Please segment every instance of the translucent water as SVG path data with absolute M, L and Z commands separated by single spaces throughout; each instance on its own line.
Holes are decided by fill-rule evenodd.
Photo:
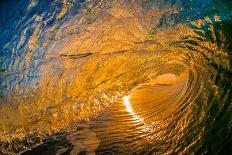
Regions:
M 0 154 L 15 154 L 21 152 L 21 154 L 174 154 L 227 154 L 231 152 L 232 134 L 231 75 L 231 41 L 231 21 L 232 5 L 230 1 L 220 1 L 214 0 L 198 1 L 176 0 L 172 1 L 146 0 L 95 0 L 91 1 L 67 0 L 57 0 L 51 1 L 41 0 L 13 1 L 0 1 L 0 4 L 0 130 Z

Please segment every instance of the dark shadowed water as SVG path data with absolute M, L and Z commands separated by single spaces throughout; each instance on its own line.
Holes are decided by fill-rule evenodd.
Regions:
M 0 4 L 0 154 L 39 154 L 46 155 L 55 154 L 59 155 L 94 154 L 232 154 L 232 44 L 232 3 L 228 0 L 123 0 L 19 0 L 2 0 Z

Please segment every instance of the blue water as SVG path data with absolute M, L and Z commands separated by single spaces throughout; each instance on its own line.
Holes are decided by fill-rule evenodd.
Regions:
M 232 150 L 232 107 L 231 103 L 232 49 L 232 2 L 228 0 L 162 0 L 141 0 L 137 1 L 123 0 L 110 1 L 104 0 L 83 1 L 79 0 L 23 0 L 19 1 L 9 0 L 2 0 L 0 6 L 0 154 L 6 154 L 23 152 L 27 154 L 163 154 L 230 154 Z M 175 75 L 176 82 L 157 82 L 159 75 Z

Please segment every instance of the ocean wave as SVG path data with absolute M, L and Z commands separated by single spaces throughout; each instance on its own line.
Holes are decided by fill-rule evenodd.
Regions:
M 48 4 L 48 8 L 53 8 L 39 13 L 39 6 L 44 6 L 43 2 L 32 0 L 25 8 L 25 14 L 17 22 L 17 34 L 12 34 L 12 38 L 7 42 L 3 40 L 1 47 L 5 52 L 1 55 L 1 74 L 0 135 L 2 143 L 1 151 L 6 154 L 8 151 L 17 152 L 27 149 L 41 141 L 45 138 L 58 132 L 83 132 L 76 131 L 80 122 L 91 121 L 102 115 L 106 110 L 111 108 L 112 118 L 108 121 L 99 119 L 94 126 L 106 125 L 107 127 L 94 128 L 104 136 L 99 146 L 108 146 L 105 135 L 108 131 L 110 135 L 119 134 L 109 142 L 113 149 L 117 146 L 120 154 L 129 153 L 157 152 L 157 154 L 170 153 L 212 152 L 216 151 L 220 153 L 224 151 L 230 140 L 226 136 L 231 135 L 231 65 L 230 44 L 228 40 L 225 27 L 229 24 L 221 20 L 219 16 L 209 17 L 183 22 L 170 21 L 169 17 L 179 15 L 182 11 L 178 5 L 164 4 L 158 8 L 159 2 L 153 3 L 122 1 L 111 2 L 101 1 L 86 2 L 72 1 L 55 1 Z M 117 140 L 121 138 L 132 139 L 119 147 Z M 101 152 L 107 151 L 106 147 L 101 147 L 97 150 Z M 99 140 L 93 144 L 95 150 L 99 145 Z M 120 127 L 122 122 L 130 124 L 126 127 Z M 123 136 L 124 130 L 129 135 Z M 83 146 L 72 141 L 74 145 Z M 10 30 L 6 28 L 5 33 Z

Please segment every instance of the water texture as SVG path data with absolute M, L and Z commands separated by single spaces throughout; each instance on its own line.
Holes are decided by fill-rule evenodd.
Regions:
M 232 36 L 232 2 L 215 0 L 196 1 L 186 0 L 98 0 L 28 0 L 16 1 L 0 1 L 0 154 L 149 154 L 230 154 L 232 150 L 232 79 Z

